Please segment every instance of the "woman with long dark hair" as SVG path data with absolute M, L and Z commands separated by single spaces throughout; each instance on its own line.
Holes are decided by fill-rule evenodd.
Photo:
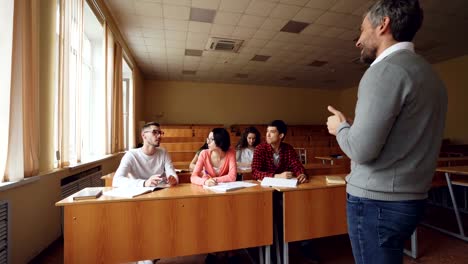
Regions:
M 236 147 L 236 159 L 238 167 L 247 168 L 251 167 L 251 162 L 252 164 L 254 150 L 256 146 L 260 143 L 260 133 L 256 128 L 251 126 L 246 128 L 243 132 L 239 141 Z

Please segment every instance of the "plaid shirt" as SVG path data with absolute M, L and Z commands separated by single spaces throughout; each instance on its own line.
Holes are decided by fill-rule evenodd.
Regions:
M 262 180 L 265 177 L 274 177 L 274 174 L 278 174 L 285 171 L 289 171 L 293 172 L 294 176 L 297 176 L 304 173 L 304 168 L 300 161 L 297 153 L 292 146 L 286 143 L 280 143 L 279 152 L 280 159 L 278 166 L 275 166 L 273 157 L 274 151 L 270 144 L 265 142 L 260 144 L 255 148 L 254 155 L 252 163 L 252 175 L 254 179 Z

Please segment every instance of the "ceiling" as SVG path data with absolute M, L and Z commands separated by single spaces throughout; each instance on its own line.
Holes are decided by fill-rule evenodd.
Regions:
M 244 84 L 332 89 L 347 88 L 356 86 L 366 67 L 357 61 L 360 51 L 355 46 L 363 14 L 374 1 L 364 0 L 168 0 L 105 0 L 109 7 L 138 65 L 146 79 L 167 80 L 179 80 Z M 468 54 L 468 0 L 419 0 L 425 12 L 424 23 L 415 40 L 416 50 L 433 63 Z M 218 37 L 245 40 L 237 53 L 205 50 L 209 37 Z M 300 33 L 284 32 L 291 29 Z

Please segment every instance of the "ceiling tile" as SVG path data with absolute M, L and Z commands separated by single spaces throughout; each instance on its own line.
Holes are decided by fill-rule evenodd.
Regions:
M 160 38 L 164 38 L 164 31 L 161 29 L 160 29 L 142 28 L 141 32 L 142 30 L 143 37 L 151 37 Z
M 278 32 L 279 31 L 264 30 L 260 29 L 254 34 L 253 38 L 256 39 L 260 39 L 269 40 L 273 38 Z
M 187 32 L 185 31 L 174 31 L 168 30 L 165 32 L 165 36 L 166 40 L 181 41 L 185 41 L 187 37 Z
M 375 1 L 369 1 L 369 0 L 365 3 L 363 4 L 352 12 L 353 15 L 362 16 L 366 13 L 369 8 L 374 2 Z
M 289 42 L 296 42 L 299 37 L 299 35 L 295 33 L 283 32 L 279 32 L 273 39 L 274 41 Z
M 168 19 L 187 20 L 189 19 L 190 12 L 190 8 L 185 6 L 170 5 L 164 4 L 163 6 L 163 10 L 164 18 Z
M 209 23 L 213 23 L 216 14 L 216 10 L 208 9 L 195 8 L 191 8 L 190 13 L 190 20 L 192 21 L 205 22 Z
M 168 47 L 166 51 L 167 53 L 168 58 L 170 56 L 175 56 L 173 55 L 178 56 L 176 55 L 180 56 L 183 56 L 185 53 L 185 49 L 183 48 L 176 48 Z
M 284 25 L 289 21 L 285 19 L 267 18 L 263 24 L 260 28 L 260 29 L 264 30 L 279 31 L 282 27 L 283 29 Z
M 310 1 L 308 0 L 280 0 L 281 3 L 293 5 L 304 6 Z
M 199 22 L 193 21 L 189 21 L 188 31 L 192 32 L 201 33 L 210 33 L 211 31 L 212 24 L 210 23 Z
M 255 34 L 257 30 L 255 29 L 244 27 L 237 26 L 234 31 L 233 30 L 232 36 L 237 38 L 244 39 L 250 38 Z
M 292 5 L 278 4 L 275 9 L 271 12 L 270 17 L 275 18 L 285 19 L 289 20 L 293 18 L 298 13 L 301 8 L 301 7 L 296 6 Z
M 260 39 L 252 39 L 248 41 L 245 45 L 247 47 L 259 47 L 261 48 L 265 46 L 268 42 L 268 40 Z
M 315 21 L 316 24 L 318 24 L 339 27 L 349 29 L 356 29 L 360 27 L 361 21 L 361 17 L 357 16 L 337 13 L 331 12 L 326 12 Z
M 192 7 L 208 9 L 214 9 L 214 10 L 218 9 L 218 8 L 220 4 L 220 0 L 192 0 Z
M 306 6 L 312 8 L 320 9 L 325 10 L 327 10 L 333 6 L 337 1 L 338 0 L 310 0 Z
M 156 46 L 161 45 L 163 48 L 165 45 L 165 39 L 163 38 L 143 38 L 143 41 L 145 45 L 151 45 Z
M 266 19 L 265 17 L 248 15 L 243 15 L 240 20 L 238 24 L 240 26 L 252 28 L 257 28 L 257 29 L 263 24 Z
M 178 48 L 185 49 L 185 43 L 186 45 L 185 41 L 176 41 L 166 40 L 166 47 L 169 48 Z
M 167 30 L 183 31 L 187 31 L 188 29 L 188 21 L 179 20 L 169 19 L 164 19 L 164 28 Z
M 338 12 L 343 13 L 352 13 L 357 9 L 369 1 L 367 0 L 355 0 L 351 1 L 347 0 L 340 0 L 334 4 L 330 9 L 330 11 Z
M 215 36 L 224 35 L 231 35 L 235 28 L 234 26 L 226 25 L 220 25 L 214 24 L 211 29 L 211 35 Z
M 186 49 L 185 51 L 185 55 L 188 56 L 202 56 L 203 52 L 203 50 L 196 50 L 190 49 Z
M 328 29 L 320 33 L 321 36 L 329 37 L 334 38 L 345 32 L 346 30 L 341 28 L 329 27 Z
M 187 6 L 191 6 L 191 0 L 163 0 L 163 3 L 166 4 L 176 5 Z
M 246 10 L 245 13 L 251 15 L 264 16 L 264 17 L 268 16 L 277 5 L 278 4 L 267 1 L 254 0 L 250 2 L 250 4 Z
M 228 12 L 218 11 L 215 18 L 214 22 L 215 24 L 228 25 L 237 25 L 237 24 L 242 16 L 242 14 L 240 13 L 236 13 Z
M 309 25 L 309 23 L 294 21 L 291 20 L 279 31 L 284 32 L 295 33 L 299 33 L 305 28 Z
M 221 0 L 220 7 L 219 9 L 225 11 L 235 12 L 242 13 L 246 10 L 251 0 L 234 0 L 236 1 L 230 0 Z
M 312 35 L 317 36 L 321 34 L 322 32 L 326 31 L 329 27 L 321 25 L 313 24 L 311 24 L 301 32 L 301 34 L 308 35 Z
M 314 23 L 318 17 L 324 13 L 325 11 L 318 9 L 307 8 L 303 8 L 296 14 L 292 20 L 297 21 L 305 22 L 310 23 Z
M 148 2 L 142 1 L 136 1 L 135 4 L 135 8 L 136 12 L 135 13 L 140 16 L 147 16 L 162 17 L 163 15 L 162 5 L 161 4 Z
M 209 34 L 203 33 L 188 32 L 187 39 L 188 42 L 197 41 L 204 41 L 206 43 L 209 37 Z
M 187 42 L 186 44 L 186 48 L 189 49 L 195 49 L 200 50 L 205 49 L 206 43 L 206 41 L 190 41 L 192 42 Z
M 163 29 L 164 27 L 164 23 L 162 18 L 155 17 L 139 16 L 137 18 L 140 27 L 144 27 L 154 29 Z

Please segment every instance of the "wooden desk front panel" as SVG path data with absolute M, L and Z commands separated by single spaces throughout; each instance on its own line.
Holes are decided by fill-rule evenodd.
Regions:
M 222 195 L 176 199 L 150 200 L 124 202 L 100 203 L 65 206 L 64 222 L 65 226 L 65 263 L 111 263 L 122 262 L 197 254 L 266 245 L 272 244 L 272 192 L 260 192 L 258 193 L 245 193 L 237 195 Z
M 347 233 L 346 206 L 346 195 L 345 186 L 332 187 L 312 189 L 305 189 L 293 191 L 288 191 L 283 193 L 284 213 L 284 237 L 286 242 L 290 242 L 336 235 Z

